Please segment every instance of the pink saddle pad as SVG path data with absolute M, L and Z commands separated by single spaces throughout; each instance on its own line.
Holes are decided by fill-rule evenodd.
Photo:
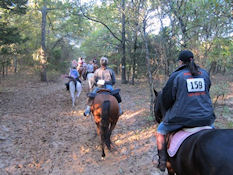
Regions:
M 188 137 L 193 134 L 202 130 L 207 129 L 213 129 L 209 126 L 202 126 L 204 127 L 199 127 L 187 129 L 183 129 L 175 133 L 172 137 L 170 143 L 170 145 L 167 151 L 169 156 L 172 157 L 175 155 L 183 141 Z

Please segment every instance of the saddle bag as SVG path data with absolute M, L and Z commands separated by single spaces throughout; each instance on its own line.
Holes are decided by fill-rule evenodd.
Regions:
M 122 101 L 120 94 L 119 95 L 120 89 L 116 89 L 110 92 L 111 94 L 112 95 L 117 99 L 118 103 L 121 103 Z M 96 95 L 96 93 L 95 93 L 89 92 L 91 93 L 87 93 L 87 95 L 90 99 L 94 99 Z
M 112 91 L 111 94 L 117 99 L 118 103 L 121 103 L 122 101 L 120 94 L 119 95 L 120 89 L 116 89 Z
M 90 99 L 94 99 L 96 95 L 96 93 L 95 93 L 89 92 L 91 93 L 87 93 L 87 95 Z
M 69 82 L 65 83 L 65 85 L 68 92 L 69 90 Z

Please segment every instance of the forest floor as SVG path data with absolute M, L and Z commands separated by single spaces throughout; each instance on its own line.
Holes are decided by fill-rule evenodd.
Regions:
M 65 88 L 64 83 L 67 81 L 61 78 L 56 81 L 51 81 L 47 83 L 40 82 L 39 79 L 31 74 L 19 74 L 15 75 L 10 75 L 5 79 L 0 82 L 0 174 L 3 175 L 100 175 L 160 175 L 159 170 L 153 166 L 152 159 L 156 152 L 156 140 L 154 135 L 157 126 L 151 117 L 149 117 L 149 92 L 147 83 L 142 81 L 137 82 L 135 86 L 117 83 L 116 88 L 121 88 L 122 106 L 124 113 L 120 118 L 113 133 L 111 138 L 117 149 L 111 152 L 107 151 L 105 160 L 101 160 L 100 139 L 96 135 L 96 127 L 92 117 L 85 117 L 82 115 L 85 108 L 87 88 L 87 83 L 83 83 L 83 90 L 76 106 L 72 108 L 70 94 Z M 217 100 L 219 104 L 216 109 L 219 116 L 216 122 L 217 127 L 233 127 L 232 122 L 233 100 L 233 91 L 223 97 L 225 98 Z M 230 85 L 227 89 L 232 89 L 233 85 L 232 76 L 228 81 Z

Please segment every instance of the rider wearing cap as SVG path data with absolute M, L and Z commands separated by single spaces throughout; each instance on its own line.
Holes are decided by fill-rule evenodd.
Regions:
M 79 75 L 80 76 L 78 71 L 77 68 L 78 62 L 75 60 L 74 59 L 71 63 L 71 66 L 68 77 L 70 77 L 74 79 L 74 81 L 78 81 L 81 83 L 80 79 L 79 81 Z M 67 89 L 68 91 L 69 89 L 69 82 L 72 80 L 70 80 L 65 84 Z
M 72 63 L 72 68 L 70 69 L 69 76 L 73 77 L 75 79 L 79 78 L 79 74 L 77 70 L 77 66 L 78 64 L 76 60 L 73 60 Z
M 213 125 L 215 118 L 215 116 L 209 92 L 211 82 L 207 71 L 197 66 L 194 62 L 194 57 L 192 52 L 188 50 L 185 50 L 180 52 L 178 60 L 179 60 L 180 67 L 173 72 L 170 77 L 162 91 L 162 103 L 165 108 L 166 112 L 165 116 L 162 122 L 158 126 L 156 135 L 158 154 L 159 158 L 158 163 L 158 167 L 161 171 L 165 171 L 166 165 L 166 144 L 165 139 L 167 134 L 185 127 L 197 127 L 202 126 Z
M 92 93 L 96 93 L 100 88 L 104 88 L 110 90 L 108 91 L 112 91 L 114 90 L 113 85 L 114 85 L 116 81 L 115 76 L 115 74 L 113 70 L 107 67 L 108 63 L 108 58 L 104 57 L 101 57 L 100 62 L 101 67 L 94 72 L 94 75 L 91 81 L 92 85 L 92 89 L 95 86 L 97 86 L 93 91 Z M 89 98 L 88 102 L 87 107 L 84 113 L 84 116 L 88 116 L 90 113 L 90 108 L 91 104 L 90 103 L 92 102 Z M 120 103 L 119 105 L 119 110 L 120 115 L 123 113 L 121 109 Z

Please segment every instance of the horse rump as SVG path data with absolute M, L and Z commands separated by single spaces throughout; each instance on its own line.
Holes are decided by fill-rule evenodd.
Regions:
M 188 175 L 186 174 L 193 175 L 232 175 L 233 173 L 233 129 L 212 129 L 210 130 L 203 130 L 188 137 L 182 144 L 177 153 L 174 157 L 168 157 L 170 163 L 171 163 L 172 167 L 177 174 L 182 175 Z

